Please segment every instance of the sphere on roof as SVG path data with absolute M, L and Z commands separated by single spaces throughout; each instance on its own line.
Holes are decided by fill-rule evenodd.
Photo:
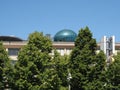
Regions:
M 68 29 L 64 29 L 56 33 L 54 37 L 54 41 L 68 42 L 74 42 L 77 36 L 77 34 L 73 31 Z

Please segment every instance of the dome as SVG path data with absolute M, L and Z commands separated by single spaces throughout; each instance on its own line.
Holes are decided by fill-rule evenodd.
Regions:
M 11 36 L 0 36 L 0 41 L 23 41 L 23 40 L 17 37 Z
M 54 41 L 58 41 L 69 42 L 74 42 L 76 37 L 77 37 L 77 34 L 73 31 L 68 29 L 64 29 L 56 33 L 56 35 L 54 37 Z

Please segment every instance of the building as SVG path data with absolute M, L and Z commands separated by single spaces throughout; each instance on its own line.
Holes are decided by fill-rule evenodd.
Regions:
M 64 29 L 56 33 L 56 35 L 54 37 L 53 44 L 52 44 L 55 49 L 56 47 L 56 49 L 61 55 L 65 55 L 65 54 L 69 55 L 74 46 L 74 42 L 76 37 L 77 37 L 77 34 L 73 31 L 68 29 Z M 27 44 L 27 41 L 26 41 L 14 36 L 0 36 L 0 41 L 2 41 L 4 46 L 6 50 L 7 52 L 8 50 L 8 54 L 12 61 L 12 63 L 16 62 L 17 60 L 17 56 L 19 51 L 23 46 Z M 113 36 L 109 38 L 108 39 L 105 35 L 99 43 L 97 43 L 97 51 L 95 52 L 99 52 L 99 50 L 103 50 L 106 54 L 107 55 L 111 53 L 112 52 L 113 54 L 117 54 L 117 52 L 120 52 L 120 43 L 115 43 L 115 37 Z M 48 35 L 49 37 L 51 36 L 49 35 Z

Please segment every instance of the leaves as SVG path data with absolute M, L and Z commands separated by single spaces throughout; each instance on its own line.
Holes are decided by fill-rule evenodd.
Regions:
M 0 42 L 0 89 L 2 89 L 6 87 L 4 86 L 8 83 L 8 80 L 9 82 L 11 77 L 9 76 L 11 73 L 11 66 L 9 60 L 8 55 L 4 47 L 3 46 L 2 42 Z M 5 82 L 6 80 L 7 82 Z
M 30 34 L 28 40 L 28 44 L 32 44 L 33 45 L 41 50 L 41 52 L 46 52 L 50 53 L 52 49 L 52 44 L 51 40 L 48 40 L 50 39 L 45 36 L 43 36 L 43 33 L 40 33 L 36 31 L 36 32 Z
M 45 36 L 42 35 L 44 34 L 37 32 L 33 32 L 35 33 L 30 34 L 28 39 L 28 43 L 27 45 L 23 47 L 19 53 L 18 57 L 18 61 L 15 66 L 14 75 L 15 84 L 14 88 L 16 89 L 23 90 L 35 90 L 33 89 L 40 90 L 59 90 L 60 86 L 60 79 L 55 68 L 52 66 L 56 64 L 51 61 L 51 57 L 49 53 L 51 52 L 52 48 L 52 44 L 50 40 Z
M 96 84 L 97 81 L 101 81 L 98 83 L 103 82 L 100 79 L 100 74 L 101 76 L 103 69 L 104 71 L 105 61 L 104 53 L 100 52 L 97 56 L 96 52 L 97 44 L 96 45 L 96 40 L 92 38 L 92 34 L 89 29 L 90 28 L 86 27 L 85 28 L 80 30 L 77 37 L 75 42 L 75 46 L 71 54 L 70 60 L 69 67 L 71 70 L 72 77 L 73 77 L 71 81 L 72 90 L 89 90 L 87 89 L 92 90 L 96 90 L 95 87 L 97 87 Z
M 108 87 L 111 86 L 111 89 L 119 90 L 120 86 L 120 53 L 117 54 L 117 55 L 113 57 L 115 60 L 115 61 L 111 63 L 106 72 L 106 85 L 107 83 L 106 88 L 110 88 Z
M 7 83 L 11 89 L 16 90 L 67 90 L 68 88 L 68 84 L 70 84 L 72 90 L 119 90 L 120 86 L 120 54 L 117 54 L 119 55 L 112 57 L 116 60 L 114 62 L 110 63 L 109 68 L 108 66 L 106 71 L 106 57 L 103 51 L 101 51 L 98 53 L 96 53 L 97 43 L 96 45 L 96 41 L 93 37 L 92 39 L 92 34 L 87 26 L 83 30 L 83 27 L 79 32 L 75 42 L 75 46 L 72 51 L 70 56 L 64 55 L 66 56 L 60 56 L 60 55 L 55 49 L 54 52 L 54 56 L 50 56 L 50 53 L 52 49 L 52 41 L 47 38 L 47 37 L 42 34 L 44 33 L 35 32 L 30 34 L 28 39 L 28 43 L 20 50 L 18 57 L 18 61 L 15 65 L 14 67 L 11 67 L 7 53 L 4 48 L 1 42 L 0 45 L 0 89 L 3 90 L 3 89 L 6 84 L 4 81 L 7 80 Z M 69 82 L 67 79 L 68 77 L 68 73 L 71 73 L 72 77 Z

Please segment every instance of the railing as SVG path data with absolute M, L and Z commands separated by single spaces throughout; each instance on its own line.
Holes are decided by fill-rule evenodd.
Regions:
M 27 43 L 27 41 L 5 41 L 4 40 L 3 45 L 26 45 Z

